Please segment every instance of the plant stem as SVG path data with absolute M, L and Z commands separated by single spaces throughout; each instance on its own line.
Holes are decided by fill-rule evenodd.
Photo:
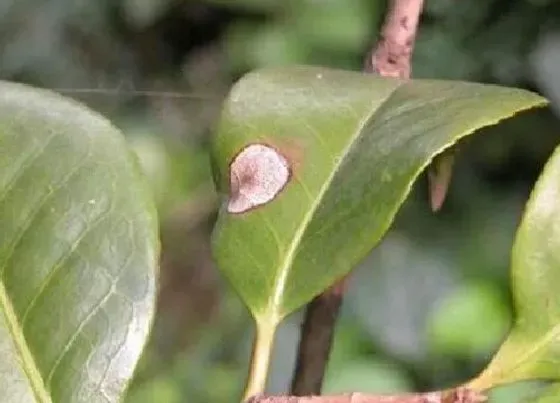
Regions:
M 291 394 L 295 396 L 301 396 L 317 394 L 321 392 L 322 385 L 334 336 L 335 325 L 342 302 L 346 282 L 342 280 L 333 287 L 315 298 L 307 307 L 304 322 L 302 326 L 296 368 L 291 387 Z
M 436 402 L 441 403 L 482 403 L 487 401 L 486 394 L 466 388 L 458 388 L 450 390 L 424 393 L 401 395 L 370 395 L 359 393 L 352 393 L 343 395 L 327 396 L 309 396 L 303 397 L 275 396 L 267 397 L 263 396 L 255 397 L 247 402 L 250 403 L 432 403 Z
M 423 0 L 392 0 L 391 7 L 382 30 L 381 38 L 377 47 L 366 60 L 365 71 L 376 72 L 382 76 L 408 79 L 411 75 L 411 57 L 415 40 L 419 18 L 423 5 Z M 455 154 L 453 149 L 447 151 L 442 155 L 436 157 L 428 168 L 430 201 L 432 211 L 436 212 L 441 208 L 446 197 L 450 182 Z
M 415 41 L 418 24 L 423 5 L 424 0 L 391 0 L 389 8 L 381 32 L 380 39 L 377 45 L 366 60 L 364 69 L 368 72 L 374 72 L 382 76 L 387 77 L 410 78 L 411 72 L 411 58 Z
M 313 300 L 307 307 L 298 350 L 296 368 L 292 382 L 291 393 L 296 396 L 315 395 L 320 394 L 331 348 L 336 321 L 343 298 L 345 279 L 340 282 Z M 387 77 L 409 78 L 411 73 L 411 58 L 419 20 L 423 5 L 423 0 L 392 0 L 383 25 L 379 42 L 366 59 L 364 71 L 375 73 Z
M 264 394 L 265 390 L 270 361 L 272 353 L 277 324 L 261 323 L 257 322 L 256 332 L 253 343 L 253 347 L 251 356 L 249 372 L 243 399 L 244 402 L 248 401 L 250 398 Z

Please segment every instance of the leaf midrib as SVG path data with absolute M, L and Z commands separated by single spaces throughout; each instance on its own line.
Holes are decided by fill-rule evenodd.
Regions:
M 300 244 L 309 224 L 313 218 L 325 195 L 344 161 L 354 145 L 356 140 L 362 133 L 364 128 L 378 109 L 390 99 L 405 82 L 401 82 L 391 90 L 381 102 L 372 102 L 372 105 L 356 127 L 355 134 L 350 139 L 340 154 L 340 158 L 337 158 L 331 173 L 325 180 L 307 213 L 304 216 L 301 223 L 298 227 L 286 253 L 274 282 L 276 286 L 274 290 L 273 295 L 262 318 L 268 323 L 276 324 L 284 317 L 279 310 L 286 286 L 290 267 L 299 248 Z
M 21 366 L 29 383 L 31 389 L 38 403 L 52 403 L 52 400 L 35 361 L 33 355 L 29 349 L 22 329 L 16 315 L 15 311 L 5 287 L 3 281 L 0 281 L 0 308 L 3 314 L 8 327 L 8 331 L 12 337 L 13 344 L 21 361 Z

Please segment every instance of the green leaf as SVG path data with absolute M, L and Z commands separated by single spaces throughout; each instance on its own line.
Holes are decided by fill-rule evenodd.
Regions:
M 500 384 L 527 379 L 560 379 L 560 300 L 558 290 L 560 277 L 560 148 L 557 148 L 545 167 L 533 191 L 517 233 L 512 253 L 512 287 L 515 301 L 516 317 L 513 328 L 488 367 L 477 379 L 471 382 L 474 388 L 484 389 Z
M 213 145 L 213 161 L 218 188 L 229 196 L 220 211 L 213 236 L 213 247 L 215 260 L 249 308 L 258 323 L 245 399 L 263 392 L 275 330 L 280 320 L 309 301 L 348 273 L 381 239 L 410 190 L 413 182 L 434 157 L 463 137 L 482 127 L 493 124 L 522 110 L 544 105 L 547 100 L 527 91 L 480 84 L 428 80 L 408 81 L 378 77 L 366 74 L 312 67 L 291 67 L 262 70 L 248 74 L 235 85 L 228 97 Z
M 350 271 L 379 241 L 388 228 L 416 178 L 433 157 L 463 137 L 484 126 L 490 125 L 519 111 L 546 104 L 545 99 L 527 91 L 473 83 L 421 80 L 408 82 L 358 73 L 311 67 L 292 67 L 262 70 L 248 74 L 235 85 L 227 99 L 213 147 L 213 156 L 218 187 L 225 193 L 234 192 L 222 207 L 213 236 L 214 256 L 219 266 L 248 306 L 258 322 L 273 324 L 300 307 Z M 257 154 L 254 163 L 279 169 L 254 171 L 252 167 L 238 165 L 234 189 L 230 189 L 230 166 L 241 154 L 250 159 L 254 144 L 262 144 L 272 148 L 272 152 Z M 241 211 L 253 199 L 259 206 L 248 211 L 232 214 L 227 210 Z M 289 165 L 289 178 L 285 186 L 277 187 L 286 179 L 282 159 Z M 259 186 L 267 181 L 269 186 Z
M 527 381 L 523 382 L 519 382 L 500 386 L 489 391 L 488 390 L 489 403 L 530 403 L 528 402 L 536 403 L 535 398 L 543 396 L 543 391 L 548 391 L 548 386 L 546 383 L 538 381 Z M 540 401 L 537 403 L 545 403 Z M 553 403 L 550 400 L 549 403 Z
M 523 400 L 523 403 L 557 403 L 560 399 L 560 384 L 554 384 L 549 386 L 540 394 L 536 398 Z
M 79 104 L 51 93 L 12 83 L 0 82 L 0 306 L 2 310 L 0 317 L 0 402 L 116 402 L 124 392 L 145 343 L 153 317 L 156 286 L 156 268 L 159 249 L 155 211 L 138 168 L 121 134 L 108 121 Z

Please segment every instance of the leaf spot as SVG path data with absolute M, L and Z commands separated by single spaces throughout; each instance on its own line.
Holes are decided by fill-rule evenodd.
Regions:
M 272 147 L 261 144 L 251 144 L 243 149 L 233 160 L 230 165 L 230 195 L 227 207 L 229 213 L 237 214 L 245 212 L 272 201 L 286 185 L 290 178 L 290 170 L 288 160 Z

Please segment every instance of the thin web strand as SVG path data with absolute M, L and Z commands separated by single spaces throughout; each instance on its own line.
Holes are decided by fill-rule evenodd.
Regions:
M 111 89 L 89 88 L 63 88 L 57 87 L 53 88 L 43 87 L 43 88 L 63 94 L 78 94 L 93 95 L 116 96 L 136 96 L 154 98 L 164 98 L 187 99 L 206 101 L 215 101 L 223 99 L 224 96 L 220 96 L 219 94 L 207 94 L 191 92 L 166 91 L 146 90 L 133 90 Z

